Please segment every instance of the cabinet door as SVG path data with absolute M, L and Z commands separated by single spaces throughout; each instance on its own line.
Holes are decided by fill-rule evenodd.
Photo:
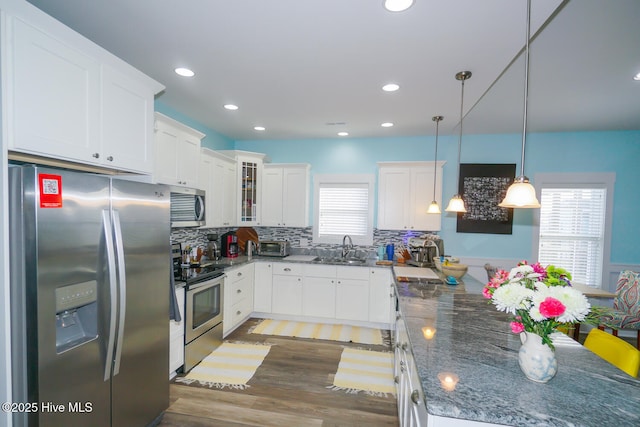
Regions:
M 433 168 L 413 168 L 411 176 L 411 186 L 412 190 L 411 195 L 411 219 L 410 221 L 411 229 L 426 231 L 439 231 L 441 228 L 441 219 L 442 215 L 432 214 L 427 214 L 428 207 L 433 199 L 433 185 L 434 177 Z M 442 207 L 441 196 L 438 192 L 438 188 L 442 188 L 437 186 L 436 191 L 436 199 Z
M 179 154 L 178 150 L 180 142 L 180 131 L 156 120 L 155 139 L 155 157 L 154 176 L 157 182 L 173 185 L 178 185 L 179 180 L 178 171 Z
M 262 177 L 262 201 L 262 226 L 283 226 L 283 168 L 278 168 L 264 167 Z
M 178 161 L 177 165 L 178 171 L 178 184 L 183 186 L 197 188 L 198 184 L 198 170 L 201 147 L 201 142 L 199 138 L 185 133 L 181 133 L 178 143 L 178 154 L 177 152 Z
M 238 209 L 240 209 L 239 221 L 239 225 L 243 226 L 260 225 L 261 217 L 261 191 L 262 161 L 255 158 L 249 158 L 238 156 L 238 161 L 237 165 L 238 169 L 240 186 L 239 191 L 240 196 Z
M 335 318 L 336 310 L 336 278 L 308 277 L 304 277 L 302 297 L 302 315 L 307 316 L 331 318 Z
M 272 284 L 273 280 L 272 271 L 272 263 L 258 262 L 255 265 L 254 303 L 254 310 L 257 312 L 268 313 L 272 313 Z
M 282 208 L 282 225 L 289 227 L 305 227 L 309 225 L 309 181 L 308 168 L 285 168 L 283 171 Z
M 214 203 L 215 196 L 214 191 L 214 174 L 215 172 L 214 157 L 210 155 L 203 149 L 200 154 L 200 160 L 198 170 L 198 181 L 197 188 L 205 191 L 205 222 L 207 227 L 216 227 L 215 219 L 217 212 L 214 212 L 216 207 Z
M 64 159 L 97 164 L 100 160 L 99 146 L 100 112 L 100 67 L 98 63 L 81 52 L 31 26 L 14 16 L 10 21 L 12 32 L 12 45 L 7 62 L 7 91 L 2 94 L 7 98 L 6 108 L 9 149 Z
M 273 281 L 272 312 L 279 314 L 298 315 L 302 314 L 302 280 L 301 276 L 291 276 L 273 275 Z
M 391 288 L 392 284 L 391 271 L 383 268 L 370 268 L 369 311 L 369 321 L 391 324 Z
M 336 292 L 336 318 L 339 319 L 364 321 L 368 321 L 369 311 L 369 280 L 350 279 L 338 278 Z
M 226 226 L 232 226 L 236 225 L 237 215 L 236 217 L 237 207 L 236 194 L 237 196 L 236 186 L 237 182 L 236 177 L 236 162 L 227 162 L 223 162 L 222 198 L 219 200 L 222 204 L 222 214 L 221 219 L 222 223 L 219 225 Z
M 153 170 L 153 163 L 155 154 L 153 148 L 154 94 L 148 87 L 125 76 L 119 72 L 107 66 L 102 66 L 102 124 L 101 159 L 105 166 L 126 170 L 151 174 Z
M 381 168 L 379 174 L 378 213 L 378 229 L 408 229 L 410 220 L 407 208 L 411 201 L 410 195 L 411 171 L 406 168 Z

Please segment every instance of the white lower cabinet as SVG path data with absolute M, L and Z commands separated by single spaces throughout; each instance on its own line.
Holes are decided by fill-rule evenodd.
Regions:
M 302 297 L 303 293 L 302 288 L 302 264 L 284 263 L 274 263 L 273 267 L 272 298 L 272 313 L 290 315 L 302 315 Z
M 337 266 L 337 273 L 336 302 L 336 319 L 364 321 L 368 321 L 369 313 L 369 268 L 365 267 L 341 266 Z
M 425 399 L 410 345 L 405 322 L 399 312 L 396 319 L 396 330 L 394 348 L 394 356 L 395 360 L 394 367 L 395 379 L 397 390 L 397 400 L 399 416 L 399 422 L 401 427 L 418 427 L 427 426 L 428 415 L 425 405 Z
M 272 274 L 273 268 L 271 262 L 264 262 L 260 261 L 255 263 L 254 280 L 254 312 L 271 313 L 272 311 L 272 290 L 273 278 Z
M 304 265 L 302 306 L 302 314 L 305 316 L 329 318 L 335 318 L 336 312 L 336 287 L 337 279 L 335 266 L 308 265 Z
M 368 321 L 389 324 L 390 324 L 392 319 L 392 307 L 393 285 L 393 280 L 391 270 L 387 268 L 370 268 L 369 281 L 369 308 Z
M 254 293 L 254 264 L 251 263 L 225 270 L 226 275 L 223 300 L 224 300 L 223 315 L 223 335 L 226 336 L 249 317 L 253 311 L 254 307 L 253 303 Z
M 181 321 L 177 322 L 171 319 L 169 325 L 170 336 L 169 371 L 170 375 L 180 368 L 184 363 L 184 339 L 185 331 L 184 327 L 185 293 L 185 287 L 175 289 L 177 302 L 179 308 Z

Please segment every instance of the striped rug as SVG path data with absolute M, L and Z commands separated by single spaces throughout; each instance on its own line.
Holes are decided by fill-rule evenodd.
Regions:
M 345 325 L 301 322 L 282 320 L 264 319 L 250 331 L 250 333 L 259 334 L 318 339 L 379 345 L 383 344 L 382 333 L 380 329 Z
M 380 352 L 348 348 L 345 348 L 342 353 L 337 372 L 334 377 L 333 385 L 327 388 L 353 393 L 364 392 L 371 395 L 382 396 L 386 396 L 390 394 L 395 397 L 396 390 L 393 373 L 393 353 Z
M 212 388 L 221 388 L 228 387 L 236 389 L 244 389 L 248 387 L 247 383 L 253 376 L 269 352 L 271 346 L 267 345 L 223 342 L 220 346 L 204 359 L 185 376 L 176 378 L 175 381 L 189 385 L 195 383 Z

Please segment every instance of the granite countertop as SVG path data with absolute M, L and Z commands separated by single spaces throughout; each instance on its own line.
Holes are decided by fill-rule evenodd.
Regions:
M 400 309 L 406 323 L 414 358 L 425 396 L 427 412 L 431 415 L 515 426 L 640 426 L 640 380 L 634 379 L 580 345 L 555 345 L 559 373 L 545 385 L 529 381 L 520 370 L 517 359 L 520 342 L 518 335 L 511 333 L 507 316 L 497 310 L 480 294 L 483 284 L 466 274 L 459 285 L 455 286 L 410 282 L 396 283 Z M 441 387 L 437 375 L 442 372 L 455 373 L 460 379 L 454 391 L 446 391 Z M 424 338 L 421 328 L 427 325 L 437 328 L 435 335 L 430 341 Z

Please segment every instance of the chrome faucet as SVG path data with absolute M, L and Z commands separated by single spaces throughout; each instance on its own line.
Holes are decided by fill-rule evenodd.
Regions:
M 349 252 L 353 250 L 353 243 L 351 238 L 348 234 L 343 237 L 342 246 L 342 258 L 346 258 L 349 253 Z M 349 242 L 347 246 L 346 242 L 347 238 Z

